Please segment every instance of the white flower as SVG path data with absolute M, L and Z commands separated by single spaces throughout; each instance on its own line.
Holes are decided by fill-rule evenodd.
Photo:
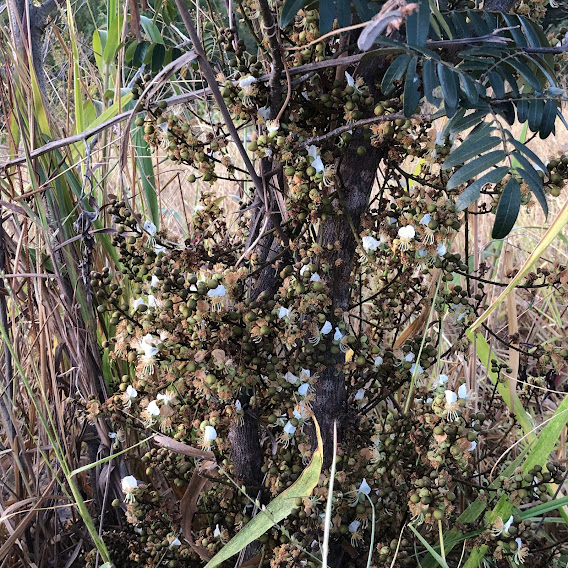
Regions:
M 161 393 L 157 394 L 156 399 L 158 400 L 162 400 L 165 405 L 171 405 L 176 403 L 177 401 L 177 396 L 175 392 L 170 390 L 167 390 L 163 393 Z
M 242 78 L 238 83 L 239 87 L 242 88 L 248 87 L 255 83 L 257 80 L 256 78 L 250 75 L 249 76 Z
M 422 217 L 422 218 L 419 223 L 421 225 L 428 225 L 431 221 L 431 215 L 428 213 Z
M 320 277 L 318 273 L 317 272 L 313 274 L 310 279 L 311 282 L 318 282 L 320 281 Z
M 363 248 L 367 251 L 375 251 L 381 244 L 382 243 L 373 237 L 369 236 L 365 236 L 362 238 L 362 242 Z
M 517 545 L 517 549 L 514 556 L 514 562 L 519 565 L 523 564 L 526 559 L 528 555 L 528 547 L 523 546 L 522 539 L 518 536 L 515 540 Z
M 152 417 L 159 416 L 160 414 L 160 409 L 158 405 L 156 400 L 154 400 L 150 402 L 146 408 L 147 413 Z
M 219 285 L 214 289 L 209 290 L 207 295 L 212 298 L 217 298 L 224 297 L 226 294 L 226 289 L 223 285 Z
M 326 321 L 322 327 L 320 331 L 320 332 L 322 335 L 326 335 L 330 333 L 332 329 L 332 324 L 328 321 Z
M 157 300 L 155 296 L 153 295 L 149 295 L 148 297 L 148 301 L 147 305 L 151 308 L 157 307 Z
M 281 320 L 282 319 L 286 317 L 289 317 L 289 309 L 284 307 L 280 307 L 278 314 L 278 316 Z
M 434 388 L 441 386 L 447 383 L 449 379 L 449 377 L 448 376 L 444 374 L 440 374 L 439 378 L 436 380 L 434 382 L 432 386 Z
M 204 430 L 203 439 L 205 442 L 209 442 L 213 441 L 217 438 L 217 434 L 216 430 L 213 426 L 207 425 Z
M 311 371 L 308 369 L 302 369 L 300 373 L 300 379 L 303 381 L 308 380 L 311 376 Z
M 310 386 L 308 383 L 304 383 L 299 387 L 297 391 L 300 396 L 306 396 L 308 393 Z
M 357 401 L 363 400 L 363 399 L 365 395 L 365 389 L 361 388 L 360 388 L 355 395 L 354 399 Z
M 338 327 L 336 327 L 335 330 L 334 337 L 334 341 L 341 341 L 341 340 L 344 336 L 344 334 L 340 331 Z
M 382 365 L 383 361 L 383 358 L 381 356 L 377 356 L 374 361 L 374 366 L 378 366 Z
M 295 385 L 298 381 L 298 377 L 293 374 L 294 373 L 288 372 L 287 372 L 284 377 L 285 380 L 291 384 Z
M 274 133 L 278 131 L 280 126 L 278 121 L 274 120 L 270 121 L 266 124 L 269 135 Z
M 296 427 L 292 425 L 292 424 L 289 420 L 284 427 L 284 432 L 290 437 L 292 437 L 294 434 L 296 430 Z
M 167 249 L 163 246 L 161 245 L 157 245 L 154 247 L 154 251 L 156 255 L 158 255 L 162 253 L 165 254 L 167 253 Z
M 154 339 L 151 334 L 147 334 L 139 340 L 138 349 L 144 352 L 142 358 L 141 356 L 141 361 L 144 365 L 143 370 L 144 374 L 150 374 L 154 372 L 154 367 L 155 355 L 159 352 L 158 348 L 153 345 Z
M 156 234 L 157 230 L 156 226 L 151 222 L 149 221 L 145 221 L 143 227 L 146 232 L 149 233 L 150 236 L 154 236 Z
M 443 146 L 445 143 L 444 137 L 442 135 L 442 131 L 437 131 L 436 134 L 435 144 L 439 146 Z
M 216 525 L 213 535 L 215 539 L 221 535 L 220 527 L 219 529 L 219 524 Z
M 423 369 L 419 364 L 415 363 L 414 362 L 410 369 L 411 374 L 414 375 L 416 371 L 416 375 L 419 375 L 423 373 Z
M 310 343 L 315 346 L 319 344 L 323 335 L 326 335 L 330 333 L 333 328 L 332 324 L 328 321 L 326 321 L 315 337 L 313 337 L 309 338 Z
M 156 355 L 159 351 L 157 347 L 156 347 L 150 342 L 155 340 L 150 334 L 145 335 L 139 343 L 139 349 L 143 351 L 145 357 L 152 357 Z
M 361 525 L 361 522 L 357 520 L 354 520 L 349 524 L 348 529 L 351 533 L 353 533 L 357 531 Z
M 134 310 L 137 310 L 140 306 L 144 306 L 146 305 L 145 301 L 141 298 L 138 298 L 133 300 L 133 306 Z
M 473 452 L 477 446 L 477 444 L 475 441 L 471 441 L 468 446 L 464 449 L 464 451 L 469 452 Z
M 457 412 L 460 408 L 459 404 L 458 399 L 465 400 L 471 400 L 472 398 L 471 393 L 469 396 L 465 385 L 461 385 L 458 389 L 458 392 L 456 393 L 450 390 L 445 390 L 445 394 L 446 402 L 445 409 L 448 418 L 452 420 L 456 420 L 458 416 Z
M 407 362 L 411 362 L 414 361 L 415 357 L 414 353 L 410 352 L 405 356 L 404 360 Z
M 428 254 L 426 250 L 425 249 L 421 249 L 417 251 L 417 253 L 419 258 L 424 258 Z
M 150 284 L 151 288 L 156 288 L 158 287 L 160 282 L 158 277 L 155 275 L 153 275 Z
M 438 245 L 437 249 L 437 253 L 439 256 L 443 256 L 446 254 L 447 250 L 446 244 L 442 243 Z
M 319 156 L 317 147 L 314 145 L 308 146 L 308 155 L 313 158 L 311 166 L 315 168 L 316 172 L 323 173 L 325 169 L 322 161 L 320 156 Z
M 269 119 L 270 115 L 270 108 L 268 107 L 263 107 L 258 110 L 258 115 L 265 121 L 267 121 Z
M 355 81 L 352 75 L 351 75 L 347 72 L 345 72 L 345 77 L 347 81 L 348 86 L 353 87 L 354 87 L 355 83 Z
M 128 385 L 125 392 L 126 395 L 129 400 L 136 398 L 138 394 L 136 389 L 131 385 Z
M 181 541 L 177 537 L 171 541 L 169 545 L 170 548 L 175 546 L 176 547 L 181 546 Z
M 130 503 L 134 502 L 135 500 L 133 493 L 138 487 L 138 482 L 134 476 L 129 475 L 125 477 L 121 480 L 121 484 L 122 490 L 125 495 L 125 502 Z
M 361 483 L 357 491 L 360 495 L 361 494 L 369 495 L 371 491 L 371 488 L 366 481 L 366 478 L 364 478 Z
M 398 237 L 400 241 L 399 247 L 403 250 L 408 250 L 408 245 L 413 238 L 414 238 L 416 233 L 414 227 L 411 225 L 407 225 L 402 227 L 398 230 Z

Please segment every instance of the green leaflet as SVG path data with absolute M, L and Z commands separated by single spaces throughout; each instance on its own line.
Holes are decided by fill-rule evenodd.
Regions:
M 448 182 L 447 187 L 449 189 L 453 189 L 475 177 L 503 160 L 507 154 L 502 150 L 495 150 L 479 157 L 469 162 L 463 166 L 455 173 L 452 176 Z
M 287 0 L 284 5 L 282 9 L 280 21 L 280 25 L 283 29 L 290 24 L 294 19 L 299 10 L 303 7 L 307 0 Z
M 463 193 L 458 198 L 456 202 L 456 207 L 458 211 L 462 211 L 466 209 L 475 201 L 479 198 L 482 187 L 486 184 L 495 184 L 500 182 L 509 170 L 508 166 L 501 166 L 490 171 L 479 178 L 465 189 Z
M 531 190 L 539 202 L 547 218 L 548 214 L 548 207 L 545 194 L 543 188 L 542 180 L 528 159 L 519 152 L 514 152 L 513 156 L 516 161 L 521 167 L 517 167 L 517 169 L 526 183 L 528 184 Z
M 310 463 L 293 485 L 272 500 L 265 510 L 261 511 L 240 531 L 208 562 L 205 568 L 214 568 L 243 549 L 275 525 L 290 515 L 295 506 L 295 499 L 309 496 L 318 482 L 323 462 L 323 446 L 319 426 L 314 416 L 312 415 L 316 431 L 318 446 L 313 455 Z
M 396 58 L 384 74 L 381 85 L 381 89 L 383 93 L 388 95 L 390 93 L 394 90 L 394 81 L 401 79 L 406 71 L 410 61 L 410 56 L 406 54 L 402 54 Z
M 496 213 L 492 234 L 492 239 L 501 239 L 507 236 L 515 224 L 520 209 L 521 201 L 521 197 L 520 184 L 515 178 L 511 178 L 507 183 L 500 198 Z
M 488 136 L 492 129 L 489 124 L 486 128 L 480 128 L 479 134 L 473 133 L 465 139 L 461 145 L 457 149 L 453 151 L 443 165 L 443 170 L 449 170 L 454 167 L 464 163 L 483 153 L 492 149 L 496 146 L 501 143 L 501 138 L 494 136 Z
M 420 101 L 421 96 L 418 87 L 420 85 L 416 72 L 417 62 L 418 58 L 414 56 L 409 63 L 406 76 L 403 100 L 403 108 L 404 116 L 409 117 L 413 114 Z
M 456 73 L 445 65 L 439 63 L 437 66 L 438 74 L 443 94 L 446 113 L 448 117 L 452 117 L 455 113 L 457 109 L 459 101 L 459 79 Z

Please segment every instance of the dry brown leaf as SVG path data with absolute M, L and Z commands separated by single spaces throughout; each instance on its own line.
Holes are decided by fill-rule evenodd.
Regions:
M 419 315 L 398 337 L 393 347 L 396 349 L 402 346 L 407 339 L 411 339 L 415 336 L 422 330 L 428 319 L 431 311 L 432 300 L 436 292 L 438 281 L 441 274 L 441 269 L 437 269 L 432 273 L 432 277 L 427 297 L 424 302 L 424 306 Z
M 180 504 L 180 511 L 182 518 L 182 533 L 192 548 L 200 557 L 203 561 L 209 561 L 212 556 L 208 549 L 195 544 L 192 533 L 192 525 L 195 512 L 200 494 L 209 487 L 211 483 L 209 479 L 201 476 L 201 473 L 207 470 L 212 470 L 216 465 L 215 461 L 207 460 L 197 466 L 194 472 Z M 216 472 L 212 471 L 213 476 Z
M 153 437 L 155 443 L 159 446 L 180 454 L 195 458 L 203 459 L 215 462 L 215 455 L 211 452 L 198 449 L 178 441 L 170 437 L 160 434 Z

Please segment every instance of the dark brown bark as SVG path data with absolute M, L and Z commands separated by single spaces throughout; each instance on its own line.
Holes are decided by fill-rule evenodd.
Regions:
M 333 269 L 329 280 L 330 292 L 334 309 L 340 309 L 344 312 L 348 311 L 352 285 L 350 277 L 356 257 L 357 240 L 355 236 L 361 229 L 361 216 L 367 209 L 377 169 L 384 155 L 384 150 L 366 145 L 368 151 L 363 158 L 357 154 L 357 148 L 362 144 L 362 140 L 355 138 L 344 152 L 338 174 L 341 183 L 344 200 L 342 204 L 343 215 L 331 218 L 324 227 L 323 238 L 324 245 L 340 243 L 335 260 L 341 263 Z M 334 366 L 328 366 L 320 375 L 316 384 L 316 392 L 313 408 L 321 430 L 324 452 L 324 467 L 330 467 L 333 452 L 333 425 L 336 420 L 338 424 L 338 439 L 341 440 L 342 429 L 347 413 L 345 376 Z M 339 367 L 345 361 L 345 355 L 341 353 L 331 357 Z

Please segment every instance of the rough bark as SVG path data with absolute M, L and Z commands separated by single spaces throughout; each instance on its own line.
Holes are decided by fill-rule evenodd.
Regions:
M 338 174 L 343 186 L 344 200 L 342 205 L 343 215 L 334 217 L 324 225 L 323 236 L 323 245 L 339 243 L 339 248 L 335 260 L 341 263 L 335 266 L 330 276 L 329 283 L 333 308 L 347 312 L 352 288 L 350 277 L 356 257 L 357 241 L 355 235 L 361 231 L 361 216 L 367 209 L 377 169 L 384 155 L 384 150 L 380 148 L 368 147 L 366 155 L 362 159 L 357 153 L 357 147 L 363 142 L 356 137 L 345 151 Z M 333 452 L 333 422 L 338 421 L 338 439 L 341 439 L 342 428 L 346 415 L 346 388 L 344 375 L 334 366 L 328 366 L 320 375 L 316 384 L 316 392 L 313 408 L 321 430 L 324 449 L 324 467 L 329 467 Z M 331 357 L 339 366 L 345 359 L 344 354 L 340 353 Z

